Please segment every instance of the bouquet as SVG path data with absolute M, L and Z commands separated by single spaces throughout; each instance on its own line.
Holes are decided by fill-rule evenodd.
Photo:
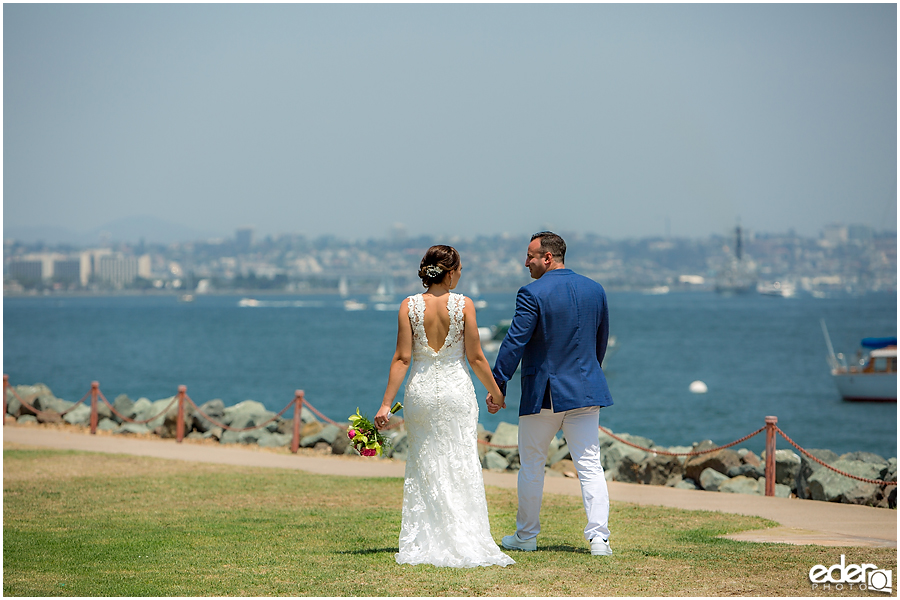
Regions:
M 383 454 L 384 448 L 390 444 L 390 440 L 381 433 L 367 417 L 362 416 L 357 407 L 357 413 L 348 417 L 351 425 L 348 429 L 347 434 L 351 441 L 351 443 L 360 455 L 365 456 L 379 456 Z M 403 408 L 401 402 L 396 402 L 390 410 L 390 414 L 394 414 L 398 411 Z

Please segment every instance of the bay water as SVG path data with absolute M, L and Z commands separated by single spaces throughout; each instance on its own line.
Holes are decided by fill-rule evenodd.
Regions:
M 77 402 L 97 379 L 110 402 L 119 394 L 156 400 L 174 395 L 183 383 L 197 405 L 218 397 L 228 406 L 251 398 L 278 412 L 293 399 L 295 389 L 303 389 L 309 402 L 333 420 L 342 421 L 358 409 L 372 417 L 380 405 L 396 340 L 398 298 L 389 310 L 346 311 L 339 296 L 258 296 L 258 307 L 239 306 L 239 296 L 203 295 L 186 304 L 172 296 L 10 297 L 3 301 L 3 369 L 13 385 L 46 383 L 58 397 Z M 609 291 L 611 333 L 617 341 L 606 361 L 606 372 L 615 404 L 601 411 L 601 424 L 613 430 L 648 437 L 658 445 L 686 445 L 706 439 L 725 444 L 763 426 L 765 415 L 777 415 L 779 426 L 804 448 L 828 448 L 836 452 L 869 451 L 885 457 L 897 456 L 897 412 L 895 403 L 852 403 L 841 400 L 830 377 L 820 319 L 825 320 L 836 350 L 853 358 L 863 337 L 897 335 L 897 294 L 873 293 L 863 296 L 775 298 L 756 295 L 727 297 L 709 293 L 674 293 L 659 295 Z M 518 421 L 518 374 L 510 384 L 506 410 L 490 416 L 484 404 L 485 388 L 475 379 L 483 426 L 492 431 L 500 421 Z M 483 295 L 488 307 L 478 311 L 479 326 L 489 326 L 513 316 L 516 293 Z M 759 452 L 765 447 L 762 434 L 740 445 Z M 688 388 L 695 379 L 707 383 L 708 393 L 692 394 Z M 790 447 L 779 437 L 778 448 Z

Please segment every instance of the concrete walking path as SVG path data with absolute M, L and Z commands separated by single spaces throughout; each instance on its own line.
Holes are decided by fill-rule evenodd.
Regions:
M 779 527 L 736 534 L 726 537 L 746 541 L 837 546 L 897 547 L 897 510 L 805 500 L 677 489 L 669 487 L 609 482 L 611 501 L 694 510 L 704 510 L 762 517 L 780 523 Z M 177 443 L 173 440 L 145 439 L 114 435 L 100 435 L 33 426 L 6 425 L 3 430 L 4 443 L 58 449 L 133 455 L 187 461 L 243 466 L 294 469 L 317 474 L 370 477 L 404 477 L 405 462 L 364 458 L 351 456 L 293 454 L 244 446 Z M 581 496 L 578 479 L 548 476 L 545 480 L 545 493 Z M 484 484 L 503 488 L 516 489 L 516 473 L 484 471 Z

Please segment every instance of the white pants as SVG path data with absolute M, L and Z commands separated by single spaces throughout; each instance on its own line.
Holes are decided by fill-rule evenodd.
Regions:
M 542 500 L 545 466 L 550 442 L 557 432 L 562 429 L 579 477 L 588 523 L 584 531 L 587 541 L 599 536 L 608 540 L 609 494 L 600 457 L 598 426 L 600 407 L 588 407 L 556 413 L 545 408 L 538 414 L 519 417 L 518 442 L 521 464 L 518 476 L 518 496 L 517 533 L 522 540 L 536 537 L 540 531 L 539 516 Z

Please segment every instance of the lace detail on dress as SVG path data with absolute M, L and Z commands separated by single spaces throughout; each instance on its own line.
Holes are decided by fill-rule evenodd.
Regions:
M 443 346 L 438 352 L 429 347 L 424 327 L 425 303 L 420 294 L 409 298 L 409 317 L 413 332 L 413 361 L 404 399 L 404 415 L 409 443 L 409 457 L 406 465 L 401 528 L 397 562 L 403 564 L 430 564 L 438 566 L 465 567 L 514 564 L 513 560 L 501 552 L 491 536 L 480 462 L 477 451 L 478 406 L 473 384 L 464 360 L 464 296 L 450 293 L 448 300 L 450 327 Z

